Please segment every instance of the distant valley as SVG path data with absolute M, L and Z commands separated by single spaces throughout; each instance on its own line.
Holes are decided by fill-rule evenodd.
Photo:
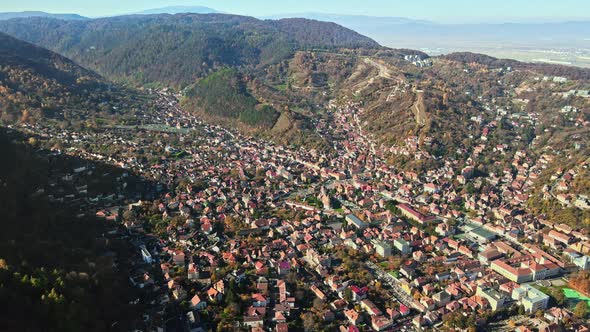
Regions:
M 460 51 L 468 51 L 482 53 L 497 57 L 514 59 L 527 62 L 552 63 L 590 67 L 590 22 L 586 21 L 535 23 L 490 23 L 468 24 L 464 23 L 446 24 L 395 17 L 378 17 L 309 13 L 277 15 L 268 18 L 299 17 L 335 22 L 368 36 L 389 47 L 418 49 L 432 55 L 445 54 Z

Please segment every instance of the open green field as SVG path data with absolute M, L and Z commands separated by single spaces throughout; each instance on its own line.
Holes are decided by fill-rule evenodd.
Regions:
M 589 308 L 590 306 L 590 297 L 585 296 L 579 292 L 573 289 L 567 288 L 563 288 L 563 290 L 564 294 L 567 299 L 575 302 L 576 303 L 580 301 L 585 301 L 587 304 Z
M 566 305 L 572 310 L 578 302 L 583 301 L 587 303 L 590 309 L 590 297 L 587 297 L 575 290 L 567 287 L 566 284 L 557 286 L 557 285 L 548 286 L 544 286 L 536 282 L 536 284 L 531 285 L 536 288 L 545 294 L 550 295 L 552 289 L 558 289 L 562 291 L 566 299 Z
M 287 88 L 287 84 L 281 84 L 273 86 L 278 90 L 281 91 L 285 91 Z

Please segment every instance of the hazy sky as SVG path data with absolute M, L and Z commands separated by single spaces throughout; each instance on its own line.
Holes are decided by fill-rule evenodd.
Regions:
M 147 9 L 167 6 L 188 5 L 200 5 L 210 7 L 225 12 L 245 15 L 260 16 L 289 13 L 315 12 L 380 16 L 396 16 L 431 20 L 444 22 L 513 21 L 520 21 L 533 19 L 552 20 L 590 19 L 590 0 L 394 0 L 227 0 L 64 0 L 0 0 L 0 11 L 14 11 L 39 10 L 57 13 L 76 13 L 88 16 L 103 16 L 134 12 Z

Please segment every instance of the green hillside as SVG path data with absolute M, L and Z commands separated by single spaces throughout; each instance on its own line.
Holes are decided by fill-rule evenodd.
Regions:
M 267 105 L 261 105 L 248 91 L 243 77 L 235 69 L 222 69 L 202 80 L 190 88 L 186 95 L 184 106 L 189 109 L 200 111 L 209 116 L 231 119 L 236 119 L 245 124 L 251 126 L 268 128 L 273 126 L 279 114 L 271 107 Z

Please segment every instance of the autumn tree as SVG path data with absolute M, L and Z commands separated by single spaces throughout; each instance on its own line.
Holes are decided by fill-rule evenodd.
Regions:
M 582 301 L 578 302 L 574 309 L 574 316 L 580 319 L 585 319 L 588 314 L 588 304 L 585 302 L 587 301 Z
M 581 271 L 571 276 L 569 283 L 570 286 L 575 289 L 585 294 L 590 294 L 590 271 Z
M 301 318 L 303 322 L 303 326 L 305 331 L 318 331 L 320 327 L 319 321 L 318 321 L 316 316 L 310 312 L 308 312 L 301 315 Z

